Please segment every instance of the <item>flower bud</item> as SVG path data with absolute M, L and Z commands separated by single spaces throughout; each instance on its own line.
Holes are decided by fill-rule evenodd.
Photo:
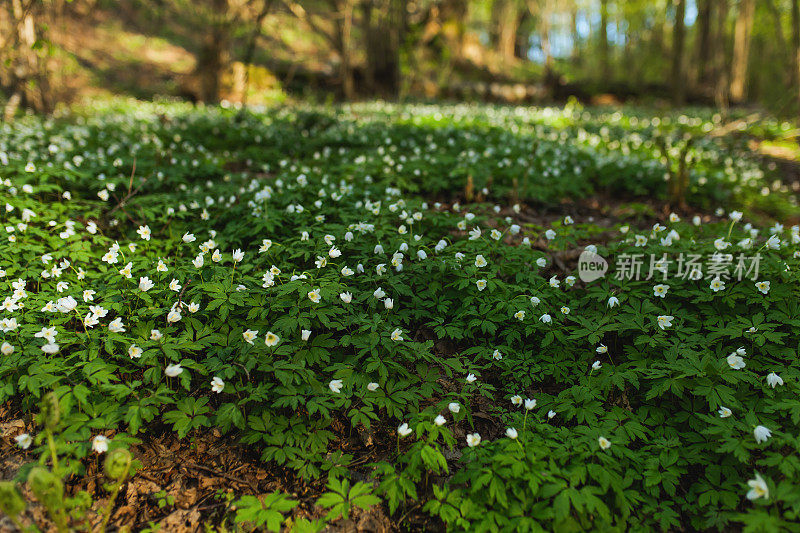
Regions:
M 132 457 L 129 451 L 123 448 L 118 448 L 111 451 L 107 456 L 104 465 L 106 475 L 113 480 L 122 481 L 128 472 L 132 461 Z
M 37 500 L 50 510 L 59 509 L 63 506 L 63 483 L 57 476 L 45 468 L 37 466 L 30 471 L 28 478 L 28 482 L 34 495 L 36 496 Z
M 14 517 L 18 515 L 24 510 L 26 505 L 24 500 L 13 482 L 7 481 L 2 481 L 0 484 L 0 511 L 9 516 Z

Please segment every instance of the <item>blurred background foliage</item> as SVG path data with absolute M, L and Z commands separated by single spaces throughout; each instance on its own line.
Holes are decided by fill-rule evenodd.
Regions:
M 712 105 L 724 112 L 731 105 L 755 105 L 787 118 L 799 112 L 800 86 L 800 0 L 3 0 L 0 6 L 0 85 L 6 120 L 22 107 L 49 113 L 60 103 L 104 94 L 127 95 L 142 99 L 170 97 L 199 102 L 265 103 L 300 97 L 316 99 L 446 99 L 522 103 L 566 100 L 571 95 L 587 103 L 608 104 L 633 100 L 648 103 Z

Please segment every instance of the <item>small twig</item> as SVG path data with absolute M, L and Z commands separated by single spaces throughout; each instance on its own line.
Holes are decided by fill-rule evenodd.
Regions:
M 252 489 L 256 493 L 258 493 L 258 487 L 252 483 L 248 481 L 241 479 L 231 475 L 224 472 L 220 472 L 210 468 L 195 464 L 185 465 L 189 468 L 200 470 L 218 477 L 222 477 L 240 484 L 246 485 Z

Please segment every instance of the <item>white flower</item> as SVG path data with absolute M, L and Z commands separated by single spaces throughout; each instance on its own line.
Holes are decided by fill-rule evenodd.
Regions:
M 769 249 L 775 250 L 780 249 L 781 243 L 781 241 L 778 235 L 772 235 L 767 241 L 765 244 Z
M 493 359 L 497 360 L 501 360 L 503 358 L 502 354 L 499 350 L 495 349 L 492 355 Z
M 487 284 L 487 280 L 483 279 L 481 279 L 476 281 L 477 290 L 482 291 L 486 288 Z
M 278 344 L 280 340 L 278 336 L 269 330 L 266 334 L 265 338 L 265 342 L 266 346 L 270 347 L 274 346 Z
M 601 362 L 598 360 L 596 360 L 592 365 L 592 370 L 599 370 L 602 366 Z
M 219 393 L 223 392 L 225 384 L 223 380 L 216 376 L 212 378 L 211 384 L 212 392 Z
M 518 406 L 522 405 L 523 400 L 521 396 L 519 395 L 515 395 L 510 398 L 512 404 Z
M 460 409 L 460 404 L 456 402 L 452 402 L 448 404 L 448 409 L 451 413 L 455 414 L 459 413 Z
M 434 420 L 434 424 L 438 426 L 441 426 L 445 424 L 447 422 L 446 421 L 445 417 L 441 415 L 437 415 L 437 416 Z
M 109 441 L 108 438 L 102 435 L 96 435 L 92 440 L 92 448 L 97 454 L 108 452 L 108 445 Z
M 339 295 L 341 300 L 345 303 L 351 303 L 352 299 L 352 294 L 349 292 L 344 292 Z
M 762 443 L 767 441 L 771 436 L 771 431 L 764 426 L 759 425 L 754 428 L 753 434 L 757 443 Z
M 716 249 L 720 251 L 724 250 L 729 247 L 731 243 L 727 242 L 722 238 L 719 238 L 714 241 L 714 245 Z
M 608 300 L 607 307 L 612 308 L 619 305 L 619 300 L 616 296 L 611 296 Z
M 517 439 L 518 437 L 518 432 L 514 427 L 510 427 L 506 429 L 505 433 L 507 437 L 513 439 Z
M 524 310 L 520 310 L 513 314 L 513 316 L 518 320 L 523 321 L 525 317 L 525 312 Z
M 15 440 L 18 446 L 23 449 L 28 449 L 33 442 L 33 438 L 27 433 L 23 433 L 16 436 Z
M 556 232 L 552 229 L 548 229 L 545 233 L 545 237 L 549 240 L 551 240 L 555 238 L 556 236 Z
M 755 283 L 756 288 L 763 294 L 768 294 L 770 290 L 770 281 L 761 281 Z
M 750 488 L 746 496 L 750 501 L 755 500 L 760 498 L 769 499 L 769 489 L 764 479 L 756 472 L 755 478 L 746 482 Z
M 731 369 L 738 370 L 745 368 L 746 365 L 742 357 L 735 353 L 731 353 L 727 358 L 727 362 Z
M 13 354 L 15 347 L 9 343 L 7 342 L 3 342 L 0 346 L 0 353 L 7 356 Z
M 392 298 L 387 298 L 383 301 L 385 309 L 389 310 L 393 309 L 394 305 L 394 302 Z
M 192 259 L 192 263 L 195 268 L 201 268 L 204 264 L 204 256 L 200 253 L 193 261 Z
M 654 295 L 658 297 L 663 298 L 665 297 L 669 288 L 669 286 L 664 284 L 660 284 L 653 287 Z
M 190 233 L 186 232 L 182 237 L 182 241 L 185 243 L 190 243 L 195 241 L 196 239 L 194 235 Z
M 722 406 L 719 407 L 721 408 L 717 411 L 721 419 L 722 418 L 726 418 L 732 416 L 732 412 L 729 408 Z
M 556 416 L 557 413 L 555 411 L 551 410 L 549 410 L 547 414 L 548 419 L 551 419 Z
M 611 442 L 606 438 L 602 436 L 601 435 L 598 439 L 598 443 L 601 449 L 605 450 L 611 447 Z
M 52 354 L 57 353 L 59 349 L 59 345 L 54 343 L 48 343 L 44 345 L 43 345 L 41 349 L 44 353 L 48 354 Z
M 303 329 L 302 331 L 301 329 L 301 339 L 304 341 L 308 341 L 310 337 L 311 333 L 311 330 L 307 330 Z
M 549 280 L 549 285 L 554 288 L 558 288 L 560 286 L 560 282 L 557 278 L 556 276 L 552 276 Z
M 126 331 L 123 323 L 121 317 L 116 317 L 113 321 L 109 323 L 108 330 L 114 333 L 121 333 Z
M 550 323 L 552 320 L 551 316 L 548 314 L 544 314 L 540 317 L 540 321 L 544 323 Z
M 400 437 L 404 437 L 408 435 L 412 432 L 411 428 L 409 427 L 407 423 L 402 423 L 398 428 L 398 434 Z
M 535 408 L 537 404 L 537 400 L 528 398 L 529 399 L 525 399 L 524 404 L 525 409 L 529 411 L 534 409 Z
M 252 345 L 258 333 L 258 330 L 253 330 L 249 329 L 243 332 L 243 337 L 245 341 Z
M 718 292 L 725 289 L 725 283 L 718 277 L 711 281 L 710 286 L 711 290 L 715 292 Z
M 473 374 L 471 373 L 470 372 L 466 378 L 466 382 L 468 383 L 472 383 L 477 380 L 476 376 Z
M 385 297 L 387 295 L 386 294 L 381 287 L 379 287 L 373 292 L 373 296 L 377 299 L 381 299 Z
M 179 308 L 174 308 L 169 311 L 167 318 L 168 323 L 174 323 L 180 321 L 182 318 L 182 316 Z
M 245 254 L 244 253 L 241 249 L 236 249 L 232 254 L 232 258 L 235 263 L 241 262 L 243 259 Z
M 603 344 L 601 344 L 596 348 L 596 352 L 602 354 L 606 353 L 608 352 L 608 348 Z
M 222 256 L 221 252 L 217 249 L 212 253 L 212 258 L 211 258 L 213 262 L 220 262 L 222 258 Z
M 169 377 L 176 377 L 182 373 L 183 369 L 180 364 L 170 364 L 165 369 L 165 374 Z
M 315 289 L 313 290 L 308 292 L 308 298 L 314 303 L 319 303 L 320 301 L 320 289 Z
M 476 257 L 475 262 L 475 266 L 479 268 L 485 267 L 488 264 L 486 260 L 483 255 L 479 254 Z
M 657 323 L 659 327 L 663 330 L 668 327 L 672 327 L 672 321 L 674 317 L 670 315 L 662 315 L 657 317 Z
M 481 441 L 481 437 L 479 433 L 475 433 L 467 434 L 466 437 L 466 441 L 469 447 L 475 447 L 479 445 Z
M 341 389 L 343 385 L 343 381 L 339 379 L 334 379 L 336 380 L 331 380 L 329 383 L 329 388 L 332 392 L 337 394 L 340 393 Z
M 156 341 L 160 340 L 163 336 L 161 332 L 157 329 L 152 329 L 151 331 L 150 338 L 151 340 Z
M 374 382 L 371 382 L 367 384 L 367 389 L 372 392 L 376 391 L 379 387 L 380 386 L 378 383 Z
M 537 296 L 533 296 L 530 298 L 530 302 L 533 307 L 534 305 L 534 307 L 539 305 L 541 301 L 540 298 L 536 297 Z
M 396 328 L 391 334 L 391 340 L 396 341 L 402 341 L 404 340 L 402 336 L 402 331 L 400 328 Z
M 778 385 L 783 385 L 784 383 L 783 379 L 779 375 L 772 371 L 771 373 L 767 375 L 766 380 L 769 385 L 774 388 Z
M 138 347 L 136 344 L 132 344 L 129 348 L 128 351 L 129 357 L 133 359 L 136 358 L 140 358 L 143 352 L 142 348 Z
M 77 307 L 77 302 L 72 296 L 69 296 L 58 299 L 55 305 L 56 309 L 60 312 L 65 314 L 70 312 Z
M 146 292 L 151 289 L 154 285 L 154 282 L 149 279 L 149 278 L 145 276 L 146 277 L 140 277 L 139 282 L 139 289 L 144 292 Z

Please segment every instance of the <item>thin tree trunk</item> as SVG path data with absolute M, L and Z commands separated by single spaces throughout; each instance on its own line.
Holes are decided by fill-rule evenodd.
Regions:
M 570 27 L 572 46 L 570 57 L 570 61 L 577 67 L 580 63 L 580 36 L 577 27 L 578 26 L 577 19 L 578 12 L 577 9 L 577 4 L 574 2 L 570 2 Z
M 513 63 L 515 56 L 515 51 L 516 37 L 519 26 L 519 13 L 514 0 L 502 0 L 498 22 L 498 53 L 502 62 L 506 64 Z
M 712 0 L 698 0 L 698 12 L 696 24 L 698 29 L 698 35 L 696 43 L 697 79 L 701 85 L 709 81 L 709 61 L 711 54 L 711 42 L 710 44 L 711 30 Z
M 362 5 L 364 13 L 364 29 L 367 63 L 366 73 L 367 87 L 372 94 L 394 97 L 399 96 L 400 86 L 400 48 L 405 29 L 406 0 L 366 0 Z
M 262 8 L 255 20 L 253 33 L 250 36 L 242 61 L 245 67 L 244 82 L 244 88 L 242 94 L 242 106 L 238 115 L 243 116 L 247 106 L 247 100 L 249 88 L 250 74 L 250 70 L 256 48 L 257 43 L 262 34 L 263 28 L 263 22 L 270 10 L 274 0 L 264 0 Z
M 672 62 L 671 74 L 672 98 L 674 105 L 681 105 L 684 100 L 685 77 L 683 64 L 685 33 L 685 24 L 684 22 L 686 5 L 685 0 L 675 0 L 675 19 L 673 25 L 673 39 Z
M 741 0 L 739 7 L 739 11 L 735 25 L 734 36 L 733 58 L 731 72 L 730 98 L 734 102 L 740 102 L 744 100 L 746 93 L 747 72 L 754 12 L 754 0 Z
M 792 0 L 791 5 L 792 33 L 791 37 L 792 47 L 793 65 L 792 76 L 793 84 L 798 100 L 798 113 L 800 113 L 800 0 Z
M 599 36 L 600 40 L 599 46 L 600 50 L 600 62 L 601 66 L 600 73 L 604 81 L 610 81 L 610 63 L 609 50 L 608 33 L 607 29 L 609 20 L 608 17 L 608 0 L 601 0 L 600 3 L 601 15 Z
M 728 71 L 726 57 L 727 55 L 726 50 L 727 34 L 726 30 L 728 13 L 728 4 L 727 0 L 718 0 L 715 4 L 716 12 L 715 14 L 716 22 L 714 26 L 714 38 L 712 41 L 714 48 L 714 52 L 712 56 L 714 59 L 714 96 L 717 107 L 725 109 L 728 103 Z
M 226 55 L 230 37 L 230 30 L 227 19 L 228 11 L 228 0 L 212 0 L 210 4 L 212 23 L 198 56 L 197 61 L 196 71 L 200 80 L 200 97 L 203 102 L 210 104 L 215 104 L 219 102 L 222 82 L 222 77 L 226 62 Z

